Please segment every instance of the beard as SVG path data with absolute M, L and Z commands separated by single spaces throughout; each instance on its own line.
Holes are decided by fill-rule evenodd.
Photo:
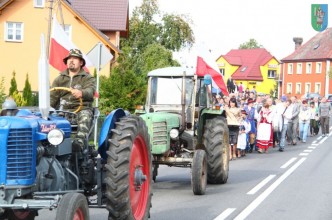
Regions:
M 77 67 L 72 63 L 70 63 L 68 67 L 69 70 L 75 72 L 79 70 L 80 68 L 81 67 Z

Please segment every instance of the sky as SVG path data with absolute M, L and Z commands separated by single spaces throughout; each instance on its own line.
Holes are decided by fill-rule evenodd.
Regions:
M 178 14 L 183 14 L 189 16 L 193 22 L 191 26 L 194 32 L 196 43 L 205 45 L 211 52 L 212 57 L 216 60 L 219 56 L 227 54 L 232 49 L 237 49 L 241 44 L 249 41 L 249 39 L 253 38 L 275 57 L 280 60 L 289 55 L 294 51 L 295 47 L 293 37 L 303 37 L 303 44 L 319 33 L 311 27 L 311 4 L 328 4 L 329 0 L 290 0 L 286 1 L 276 0 L 206 0 L 202 1 L 198 0 L 158 0 L 160 10 L 165 13 Z M 184 51 L 174 55 L 181 63 L 186 62 L 190 53 Z M 328 6 L 328 27 L 332 27 L 332 2 Z M 130 14 L 133 8 L 141 4 L 142 0 L 129 0 Z

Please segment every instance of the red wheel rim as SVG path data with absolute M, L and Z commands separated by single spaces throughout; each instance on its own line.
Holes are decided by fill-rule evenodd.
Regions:
M 78 208 L 74 214 L 73 219 L 74 220 L 84 220 L 84 217 L 82 209 Z
M 150 164 L 147 150 L 144 139 L 138 135 L 134 141 L 132 148 L 130 159 L 130 201 L 133 215 L 135 220 L 139 220 L 143 218 L 145 214 L 147 203 L 149 198 L 150 180 Z M 145 180 L 138 190 L 136 185 L 135 187 L 135 170 L 140 169 L 146 177 L 146 182 Z
M 16 218 L 17 217 L 19 219 L 25 220 L 23 219 L 25 219 L 29 216 L 30 212 L 31 211 L 25 211 L 13 210 L 13 212 Z

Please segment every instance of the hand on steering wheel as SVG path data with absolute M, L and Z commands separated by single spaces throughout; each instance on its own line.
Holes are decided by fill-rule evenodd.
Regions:
M 54 87 L 49 90 L 51 91 L 57 91 L 62 90 L 70 92 L 72 92 L 72 89 L 71 88 L 63 87 Z M 83 102 L 81 96 L 79 99 L 78 97 L 80 104 L 76 110 L 71 113 L 74 113 L 75 114 L 81 110 L 83 106 Z M 77 95 L 73 96 L 76 97 L 76 96 Z

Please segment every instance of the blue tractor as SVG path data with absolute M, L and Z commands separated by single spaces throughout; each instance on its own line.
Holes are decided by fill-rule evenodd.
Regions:
M 121 109 L 114 110 L 106 118 L 101 128 L 98 147 L 91 143 L 90 137 L 86 137 L 86 144 L 82 151 L 76 152 L 72 150 L 72 136 L 75 132 L 76 126 L 74 120 L 76 113 L 52 109 L 47 110 L 35 109 L 18 109 L 13 100 L 7 100 L 3 105 L 0 120 L 0 136 L 1 140 L 0 147 L 0 219 L 21 220 L 33 220 L 38 214 L 38 210 L 46 208 L 51 210 L 56 208 L 56 220 L 84 220 L 89 219 L 89 207 L 105 207 L 109 212 L 109 219 L 148 219 L 151 202 L 151 156 L 149 138 L 144 120 L 139 117 L 130 115 Z M 93 125 L 97 122 L 99 111 L 95 108 L 93 121 Z M 92 126 L 90 133 L 91 135 L 95 126 Z

